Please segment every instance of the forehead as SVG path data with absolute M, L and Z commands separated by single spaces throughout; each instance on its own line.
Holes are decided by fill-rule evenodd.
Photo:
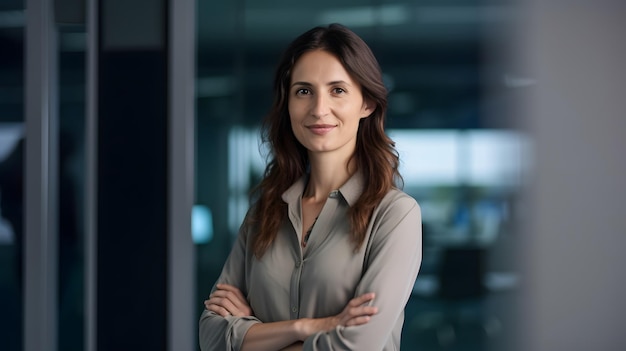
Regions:
M 338 58 L 334 55 L 326 51 L 320 50 L 305 52 L 296 62 L 294 65 L 291 78 L 291 82 L 300 81 L 307 81 L 311 80 L 315 81 L 320 80 L 341 80 L 353 82 L 352 78 Z

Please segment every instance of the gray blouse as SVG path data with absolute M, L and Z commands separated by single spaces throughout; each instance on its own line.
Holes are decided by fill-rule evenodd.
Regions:
M 404 321 L 404 308 L 411 293 L 420 266 L 422 254 L 421 215 L 419 207 L 414 199 L 396 188 L 389 192 L 374 211 L 368 227 L 364 243 L 356 253 L 349 235 L 348 209 L 359 197 L 365 184 L 358 172 L 338 190 L 331 192 L 323 207 L 305 249 L 300 246 L 302 235 L 301 198 L 307 181 L 306 176 L 291 186 L 281 197 L 288 205 L 288 218 L 283 223 L 274 242 L 260 259 L 255 259 L 249 238 L 255 229 L 243 226 L 216 283 L 226 283 L 238 287 L 247 298 L 254 315 L 249 317 L 223 317 L 204 309 L 199 322 L 199 337 L 201 350 L 240 350 L 246 332 L 254 323 L 271 322 L 303 318 L 319 318 L 339 314 L 351 298 L 373 291 L 376 295 L 372 305 L 378 307 L 378 313 L 366 324 L 358 326 L 338 327 L 328 332 L 320 332 L 306 338 L 303 350 L 335 350 L 384 351 L 399 350 L 402 326 Z

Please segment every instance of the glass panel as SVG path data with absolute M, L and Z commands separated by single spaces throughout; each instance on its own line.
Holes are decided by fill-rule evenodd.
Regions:
M 58 334 L 59 350 L 82 350 L 84 346 L 84 227 L 84 213 L 85 149 L 86 53 L 86 38 L 84 25 L 61 23 L 59 29 L 59 137 L 58 212 L 59 258 L 58 267 L 59 271 L 58 292 Z
M 24 129 L 24 62 L 23 58 L 24 46 L 24 4 L 20 1 L 6 1 L 0 7 L 0 77 L 0 129 L 0 311 L 0 338 L 3 350 L 17 351 L 22 349 L 22 302 L 23 276 L 22 271 L 23 246 L 24 174 L 24 149 L 23 145 Z
M 24 175 L 24 149 L 23 145 L 24 129 L 24 29 L 25 17 L 23 1 L 4 1 L 0 7 L 0 68 L 0 158 L 0 311 L 0 335 L 3 350 L 22 350 L 23 273 Z M 59 350 L 80 350 L 83 346 L 83 310 L 82 217 L 82 188 L 84 176 L 84 149 L 85 53 L 84 30 L 82 26 L 64 24 L 59 27 L 59 120 L 60 124 L 59 153 L 59 184 L 51 185 L 58 187 L 59 201 L 58 205 L 59 263 L 58 302 Z
M 23 246 L 24 174 L 24 149 L 23 145 L 24 129 L 24 62 L 23 58 L 24 46 L 24 4 L 20 1 L 9 1 L 0 6 L 0 77 L 0 130 L 0 311 L 0 338 L 3 350 L 17 351 L 22 349 L 22 302 L 23 276 L 22 271 Z
M 507 102 L 516 97 L 514 87 L 507 78 L 507 62 L 501 44 L 507 42 L 508 27 L 515 18 L 515 9 L 509 2 L 447 1 L 445 5 L 415 1 L 352 1 L 339 3 L 326 1 L 304 4 L 281 1 L 231 4 L 200 0 L 198 4 L 198 36 L 196 201 L 198 210 L 194 216 L 194 228 L 205 228 L 195 234 L 198 253 L 198 302 L 204 300 L 218 276 L 248 205 L 248 191 L 259 181 L 264 169 L 264 154 L 259 149 L 259 124 L 270 107 L 273 73 L 281 52 L 292 38 L 315 25 L 336 22 L 346 24 L 367 42 L 380 62 L 389 91 L 388 133 L 396 142 L 401 155 L 404 190 L 420 202 L 423 216 L 423 260 L 419 276 L 406 309 L 402 349 L 439 350 L 484 350 L 500 341 L 511 327 L 493 305 L 502 306 L 512 303 L 519 279 L 512 260 L 516 237 L 512 226 L 519 216 L 516 204 L 524 172 L 522 158 L 529 144 L 525 136 L 509 130 Z

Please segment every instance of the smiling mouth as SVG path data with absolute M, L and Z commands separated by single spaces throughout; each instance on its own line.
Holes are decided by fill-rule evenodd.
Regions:
M 307 126 L 308 129 L 313 133 L 319 135 L 324 135 L 328 133 L 337 126 L 333 125 L 324 124 L 322 125 L 315 125 Z

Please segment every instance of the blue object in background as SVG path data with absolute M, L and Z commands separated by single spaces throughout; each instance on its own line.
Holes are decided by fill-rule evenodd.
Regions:
M 192 236 L 194 244 L 204 244 L 208 243 L 212 240 L 213 236 L 213 223 L 212 212 L 207 206 L 203 205 L 194 205 L 192 211 Z

